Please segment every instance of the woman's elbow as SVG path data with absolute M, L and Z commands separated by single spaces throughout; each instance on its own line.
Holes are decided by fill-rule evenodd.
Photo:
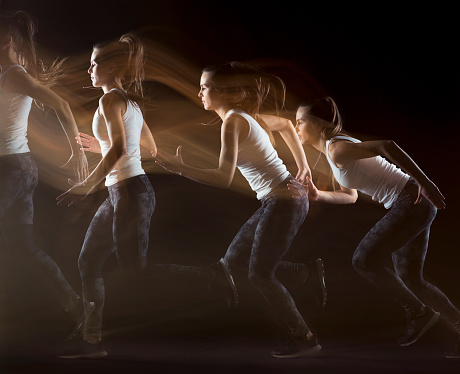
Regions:
M 223 189 L 228 189 L 231 185 L 232 181 L 230 178 L 230 180 L 225 178 L 224 180 L 224 178 L 222 179 L 218 182 L 218 187 L 225 188 Z
M 127 150 L 126 146 L 118 145 L 116 145 L 111 148 L 111 150 L 113 155 L 115 155 L 116 161 L 118 161 L 124 156 L 127 154 Z
M 385 151 L 385 152 L 390 153 L 394 151 L 394 150 L 399 148 L 395 141 L 391 140 L 385 140 L 383 143 L 383 147 Z
M 233 177 L 233 175 L 220 174 L 216 174 L 218 175 L 215 175 L 215 179 L 213 184 L 217 187 L 226 189 L 230 187 L 232 183 Z
M 68 102 L 60 97 L 58 97 L 56 102 L 54 104 L 54 110 L 58 113 L 67 113 L 71 112 L 70 106 Z
M 121 148 L 119 149 L 117 155 L 118 153 L 119 158 L 121 158 L 127 154 L 127 149 L 124 145 L 123 147 L 119 147 Z
M 350 204 L 352 204 L 356 203 L 356 202 L 358 198 L 358 194 L 356 190 L 353 190 L 353 191 L 349 193 L 349 200 Z
M 291 120 L 286 118 L 280 118 L 280 122 L 279 120 L 277 131 L 281 133 L 285 132 L 295 133 L 295 127 Z

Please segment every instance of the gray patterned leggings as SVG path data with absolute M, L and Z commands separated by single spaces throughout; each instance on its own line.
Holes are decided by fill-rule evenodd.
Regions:
M 105 289 L 102 274 L 102 268 L 108 258 L 114 253 L 122 270 L 132 274 L 140 275 L 146 267 L 147 262 L 146 258 L 149 240 L 149 233 L 151 218 L 155 208 L 155 194 L 147 175 L 139 175 L 122 181 L 114 185 L 108 187 L 109 196 L 101 205 L 93 218 L 87 231 L 79 259 L 78 264 L 82 281 L 83 299 L 85 307 L 91 302 L 95 302 L 95 309 L 87 319 L 84 328 L 84 337 L 101 338 L 102 316 L 105 298 Z
M 0 212 L 1 228 L 7 245 L 10 251 L 20 255 L 41 271 L 47 281 L 50 281 L 53 290 L 64 309 L 69 310 L 75 307 L 79 301 L 79 297 L 70 285 L 53 259 L 35 245 L 33 237 L 33 224 L 34 210 L 33 199 L 34 191 L 38 183 L 38 174 L 37 167 L 30 153 L 0 156 Z
M 358 273 L 365 277 L 384 292 L 392 295 L 399 304 L 409 312 L 419 310 L 424 303 L 441 313 L 441 317 L 458 333 L 460 333 L 460 311 L 455 308 L 443 292 L 423 278 L 423 268 L 428 246 L 430 227 L 437 213 L 436 208 L 425 198 L 418 204 L 414 204 L 418 193 L 418 186 L 414 180 L 410 179 L 389 211 L 366 235 L 362 240 L 355 251 L 352 262 L 354 267 Z M 388 266 L 386 261 L 391 254 L 394 269 Z
M 273 190 L 270 194 L 261 200 L 261 206 L 242 227 L 232 241 L 224 257 L 224 261 L 235 271 L 247 271 L 248 277 L 252 284 L 275 310 L 281 319 L 293 333 L 300 335 L 306 334 L 309 330 L 304 320 L 298 311 L 294 301 L 288 291 L 275 276 L 276 271 L 308 213 L 309 205 L 308 198 L 304 188 L 294 178 L 290 177 Z M 293 198 L 293 192 L 286 188 L 289 181 L 297 187 L 297 197 Z

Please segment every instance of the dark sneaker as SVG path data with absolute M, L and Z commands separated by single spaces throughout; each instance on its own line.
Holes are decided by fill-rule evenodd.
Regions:
M 72 312 L 75 314 L 75 318 L 77 322 L 75 326 L 71 332 L 66 338 L 65 341 L 70 341 L 75 339 L 79 336 L 81 335 L 81 330 L 83 326 L 85 320 L 85 316 L 82 304 L 78 312 Z M 87 316 L 91 315 L 91 314 L 94 310 L 95 306 L 95 302 L 90 302 L 88 303 L 87 312 Z
M 425 310 L 421 314 L 415 315 L 412 313 L 407 313 L 407 325 L 405 334 L 400 338 L 398 342 L 400 346 L 408 346 L 416 341 L 427 331 L 436 323 L 441 313 L 435 311 L 428 306 L 425 306 Z
M 94 344 L 86 341 L 82 339 L 75 339 L 74 341 L 69 341 L 64 349 L 61 353 L 57 355 L 58 358 L 69 359 L 77 359 L 81 358 L 96 359 L 103 358 L 107 356 L 107 352 L 102 342 L 94 343 Z
M 457 349 L 450 351 L 448 351 L 444 352 L 444 357 L 447 359 L 460 359 L 460 351 L 457 347 Z
M 307 278 L 301 283 L 306 284 L 309 289 L 312 290 L 316 303 L 317 307 L 324 308 L 326 304 L 327 298 L 327 290 L 325 280 L 325 273 L 324 264 L 321 258 L 317 258 L 317 259 L 306 264 L 309 270 Z
M 216 273 L 215 283 L 218 288 L 224 295 L 226 299 L 228 307 L 236 307 L 239 301 L 238 291 L 235 284 L 231 271 L 228 265 L 224 261 L 223 259 L 220 259 L 213 267 Z
M 288 333 L 288 338 L 287 347 L 272 352 L 272 356 L 276 358 L 292 358 L 313 357 L 318 355 L 321 351 L 321 347 L 318 343 L 315 337 L 309 339 L 305 337 L 294 336 Z

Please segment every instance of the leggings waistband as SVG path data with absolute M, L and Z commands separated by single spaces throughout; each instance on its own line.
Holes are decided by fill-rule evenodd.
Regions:
M 30 152 L 25 153 L 13 154 L 4 155 L 0 156 L 0 170 L 25 170 L 29 168 L 30 163 L 32 159 Z

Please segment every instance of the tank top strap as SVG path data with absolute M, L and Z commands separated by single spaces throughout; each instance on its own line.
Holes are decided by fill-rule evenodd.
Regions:
M 0 84 L 5 79 L 7 72 L 13 68 L 18 67 L 19 67 L 26 73 L 27 73 L 26 69 L 23 66 L 16 64 L 14 65 L 9 66 L 6 70 L 1 72 L 0 75 Z
M 117 87 L 113 88 L 108 92 L 110 92 L 115 91 L 119 93 L 125 100 L 126 101 L 127 101 L 128 103 L 129 99 L 128 95 L 126 91 Z
M 225 119 L 232 115 L 238 115 L 246 120 L 248 120 L 246 116 L 248 115 L 247 113 L 241 110 L 237 109 L 230 109 L 225 115 Z
M 15 67 L 19 67 L 26 73 L 27 73 L 26 69 L 21 65 L 16 64 L 14 65 L 9 66 L 6 70 L 1 72 L 0 75 L 4 75 L 5 74 L 11 69 Z
M 338 135 L 333 137 L 327 142 L 329 143 L 335 140 L 347 140 L 355 143 L 359 143 L 361 141 L 359 140 L 349 136 Z
M 347 136 L 339 135 L 337 135 L 326 141 L 326 157 L 330 164 L 335 166 L 335 165 L 332 161 L 329 156 L 329 146 L 331 143 L 332 142 L 338 140 L 345 140 L 350 141 L 354 143 L 360 143 L 361 141 L 355 138 Z

